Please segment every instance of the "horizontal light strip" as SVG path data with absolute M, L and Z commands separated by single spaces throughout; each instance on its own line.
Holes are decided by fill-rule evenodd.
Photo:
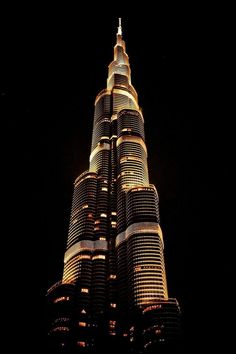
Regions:
M 116 143 L 117 148 L 121 143 L 126 142 L 132 142 L 140 144 L 143 148 L 146 154 L 147 154 L 147 149 L 145 144 L 142 138 L 137 136 L 131 136 L 126 135 L 119 137 Z
M 83 251 L 88 251 L 93 252 L 99 250 L 107 251 L 108 250 L 108 246 L 107 241 L 103 240 L 98 240 L 94 241 L 88 240 L 82 240 L 84 241 L 80 241 L 70 247 L 66 252 L 64 258 L 64 263 L 66 263 L 73 257 L 77 254 Z
M 117 235 L 116 240 L 116 246 L 117 248 L 120 244 L 122 242 L 128 239 L 128 238 L 134 234 L 138 234 L 149 233 L 149 232 L 158 234 L 159 235 L 162 242 L 164 248 L 163 236 L 161 228 L 159 224 L 158 223 L 150 222 L 141 222 L 139 223 L 135 223 L 131 225 L 123 232 Z
M 95 179 L 97 178 L 97 174 L 95 172 L 91 172 L 87 170 L 87 171 L 84 172 L 76 178 L 74 184 L 76 184 L 76 185 L 82 182 L 84 179 L 89 178 L 95 178 Z
M 130 93 L 124 90 L 120 89 L 113 89 L 113 93 L 118 94 L 124 95 L 133 100 L 134 102 L 137 106 L 138 107 L 137 101 L 136 100 L 134 96 Z
M 110 150 L 110 144 L 106 143 L 101 143 L 103 144 L 98 145 L 92 152 L 90 155 L 90 162 L 91 162 L 93 158 L 99 151 L 106 150 Z
M 109 95 L 112 93 L 107 89 L 105 89 L 101 91 L 97 96 L 95 100 L 95 105 L 96 105 L 99 99 L 105 95 Z

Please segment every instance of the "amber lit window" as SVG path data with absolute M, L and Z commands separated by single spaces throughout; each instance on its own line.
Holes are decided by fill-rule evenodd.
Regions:
M 112 274 L 110 274 L 109 279 L 116 279 L 116 275 Z
M 106 258 L 106 256 L 104 255 L 96 255 L 92 257 L 92 260 L 101 259 L 105 260 Z
M 89 289 L 87 288 L 81 288 L 81 292 L 84 293 L 89 293 Z
M 69 300 L 69 296 L 66 297 L 64 296 L 57 298 L 54 300 L 54 304 L 55 303 L 63 301 L 68 301 Z
M 77 324 L 81 327 L 86 327 L 87 325 L 87 323 L 85 322 L 80 322 Z

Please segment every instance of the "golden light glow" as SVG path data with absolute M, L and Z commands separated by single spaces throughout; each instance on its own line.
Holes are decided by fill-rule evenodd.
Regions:
M 109 328 L 109 334 L 130 337 L 129 341 L 135 341 L 135 330 L 132 326 L 128 335 L 126 326 L 121 323 L 117 308 L 140 308 L 143 314 L 161 308 L 160 302 L 168 299 L 163 250 L 164 246 L 162 233 L 159 223 L 158 196 L 154 185 L 149 184 L 147 157 L 147 149 L 144 136 L 144 121 L 137 94 L 131 82 L 131 73 L 128 56 L 125 49 L 125 43 L 122 39 L 121 18 L 119 24 L 116 44 L 114 48 L 114 59 L 108 67 L 107 88 L 99 92 L 95 100 L 94 121 L 89 170 L 77 177 L 74 183 L 74 191 L 68 239 L 64 260 L 64 270 L 62 283 L 71 283 L 76 285 L 67 288 L 71 291 L 75 288 L 78 302 L 77 317 L 71 326 L 77 326 L 78 335 L 76 344 L 81 347 L 89 347 L 94 343 L 85 341 L 87 337 L 87 330 L 81 327 L 99 327 L 93 317 L 93 300 L 99 312 L 109 314 L 106 324 Z M 54 303 L 72 300 L 71 296 L 62 296 L 55 298 Z M 160 329 L 152 327 L 152 334 L 160 335 Z M 55 325 L 67 325 L 61 317 Z M 85 319 L 91 315 L 92 324 Z M 56 327 L 58 331 L 68 327 Z M 86 331 L 86 337 L 79 336 Z M 89 312 L 86 316 L 82 315 L 86 313 L 87 307 Z M 92 305 L 90 297 L 92 293 Z M 116 326 L 119 330 L 116 334 Z M 153 220 L 148 222 L 142 220 Z M 144 342 L 149 340 L 148 336 Z
M 87 204 L 85 204 L 79 208 L 75 209 L 71 215 L 73 217 L 80 211 L 89 207 L 89 205 Z
M 114 274 L 110 274 L 109 277 L 109 279 L 116 279 L 116 275 Z
M 100 93 L 96 96 L 95 101 L 95 105 L 98 103 L 99 99 L 106 95 L 110 95 L 111 93 L 111 91 L 107 89 L 102 89 L 104 90 L 100 91 Z
M 116 247 L 118 247 L 121 242 L 127 239 L 135 233 L 135 234 L 146 233 L 154 233 L 158 234 L 162 242 L 163 247 L 164 247 L 163 238 L 162 232 L 159 224 L 158 223 L 150 222 L 141 222 L 139 223 L 135 223 L 129 226 L 126 230 L 126 231 L 121 233 L 117 235 L 116 240 Z M 133 191 L 137 191 L 138 189 L 136 188 L 134 189 L 132 189 L 131 192 Z
M 92 260 L 95 260 L 100 259 L 105 260 L 106 258 L 106 256 L 104 255 L 94 255 L 92 258 Z
M 81 292 L 84 293 L 89 293 L 89 289 L 87 288 L 81 288 Z
M 95 179 L 98 177 L 95 175 L 91 174 L 87 175 L 88 171 L 86 171 L 83 173 L 78 177 L 76 179 L 74 183 L 75 187 L 76 187 L 83 181 L 88 178 L 92 178 Z M 84 176 L 86 177 L 83 177 Z
M 113 114 L 111 117 L 111 121 L 116 120 L 117 120 L 117 114 Z M 115 137 L 117 137 L 116 135 Z
M 136 108 L 140 108 L 138 106 L 138 104 L 135 97 L 130 93 L 124 90 L 120 89 L 118 89 L 114 88 L 113 90 L 113 94 L 118 94 L 126 96 L 134 102 L 134 104 L 138 107 Z
M 90 162 L 91 162 L 94 156 L 99 152 L 105 150 L 110 150 L 110 144 L 106 143 L 100 143 L 100 145 L 99 145 L 94 149 L 90 155 Z
M 62 296 L 60 297 L 55 299 L 54 302 L 55 303 L 61 302 L 64 301 L 69 301 L 70 297 L 69 299 L 69 296 Z
M 65 265 L 68 261 L 79 253 L 83 251 L 87 251 L 94 252 L 94 251 L 99 249 L 102 250 L 107 251 L 108 247 L 107 241 L 103 240 L 98 240 L 94 241 L 88 240 L 82 240 L 84 241 L 80 241 L 71 246 L 66 252 L 64 257 L 64 261 Z M 80 255 L 81 258 L 78 259 L 88 259 L 92 256 L 88 255 Z
M 146 154 L 147 154 L 147 149 L 145 143 L 141 137 L 135 136 L 123 135 L 117 139 L 116 145 L 117 147 L 122 143 L 127 142 L 131 142 L 139 144 L 142 146 Z M 142 161 L 143 163 L 143 160 Z
M 143 313 L 143 314 L 149 311 L 150 311 L 161 308 L 161 307 L 160 303 L 159 305 L 152 305 L 146 308 L 142 311 Z
M 87 325 L 87 323 L 85 322 L 80 322 L 78 323 L 79 327 L 86 327 Z

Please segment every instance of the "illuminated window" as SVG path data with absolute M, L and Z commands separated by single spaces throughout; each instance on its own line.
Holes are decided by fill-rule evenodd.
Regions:
M 112 274 L 110 274 L 109 279 L 116 279 L 116 275 Z
M 117 304 L 116 306 L 116 303 L 110 303 L 110 305 L 112 308 L 116 308 Z
M 117 222 L 115 221 L 111 221 L 111 226 L 114 228 L 116 228 Z
M 82 347 L 86 347 L 86 342 L 80 341 L 77 342 L 78 346 Z
M 95 220 L 95 224 L 99 224 L 100 222 L 100 220 Z
M 68 327 L 57 327 L 53 329 L 52 332 L 61 331 L 67 331 L 68 333 L 69 329 Z
M 115 211 L 111 212 L 111 215 L 115 215 L 113 216 L 117 215 L 117 212 L 113 212 Z
M 107 215 L 106 213 L 101 213 L 100 215 L 101 217 L 105 217 L 106 219 Z
M 81 313 L 86 314 L 86 310 L 85 312 L 84 308 L 81 312 Z
M 74 219 L 72 222 L 73 226 L 78 220 L 78 219 Z
M 54 300 L 54 304 L 55 303 L 63 301 L 69 301 L 70 297 L 69 299 L 69 296 L 65 297 L 66 296 L 61 296 L 63 297 L 60 297 Z
M 106 187 L 102 187 L 101 190 L 104 191 L 108 191 L 108 188 Z
M 79 255 L 78 258 L 78 260 L 85 259 L 91 259 L 91 256 L 89 255 L 82 254 L 84 255 Z
M 88 208 L 88 204 L 84 204 L 82 207 L 82 209 Z
M 96 255 L 92 257 L 92 260 L 99 259 L 101 259 L 105 260 L 106 258 L 106 256 L 104 255 Z
M 116 321 L 114 320 L 110 320 L 109 323 L 109 327 L 110 329 L 114 329 L 116 325 Z
M 80 322 L 77 324 L 81 327 L 86 327 L 87 325 L 87 323 L 85 322 Z
M 99 240 L 106 240 L 106 237 L 99 237 Z
M 89 289 L 87 288 L 81 288 L 81 292 L 84 293 L 89 293 Z
M 161 308 L 161 305 L 152 305 L 148 307 L 143 310 L 143 314 L 148 311 L 151 311 L 152 310 Z
M 135 272 L 137 272 L 141 271 L 141 267 L 140 266 L 136 266 L 134 269 Z
M 88 216 L 88 218 L 93 218 L 93 214 L 91 213 L 89 213 Z

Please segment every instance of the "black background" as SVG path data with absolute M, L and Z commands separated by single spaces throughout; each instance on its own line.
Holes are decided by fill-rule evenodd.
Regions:
M 2 263 L 5 288 L 4 301 L 9 300 L 6 330 L 10 337 L 8 345 L 23 348 L 44 347 L 46 313 L 45 308 L 45 294 L 48 287 L 61 278 L 70 211 L 74 179 L 88 167 L 92 132 L 94 100 L 98 92 L 106 86 L 107 68 L 113 57 L 113 49 L 118 23 L 118 16 L 122 16 L 124 38 L 131 65 L 132 82 L 139 95 L 139 102 L 144 114 L 150 181 L 155 184 L 159 192 L 161 223 L 164 235 L 167 276 L 170 297 L 177 297 L 183 313 L 183 323 L 186 352 L 199 348 L 216 346 L 225 349 L 229 343 L 229 315 L 230 311 L 229 286 L 231 268 L 228 241 L 232 233 L 229 229 L 229 215 L 227 209 L 230 191 L 228 183 L 228 129 L 225 115 L 221 114 L 222 95 L 218 94 L 222 78 L 221 55 L 226 51 L 221 36 L 222 21 L 214 21 L 208 10 L 194 7 L 160 8 L 154 9 L 145 7 L 146 13 L 139 7 L 129 14 L 113 11 L 109 14 L 97 9 L 91 4 L 91 8 L 86 11 L 76 9 L 68 5 L 54 8 L 21 6 L 2 13 L 1 95 L 3 156 L 7 158 L 3 170 L 8 184 L 2 184 L 2 195 L 6 193 L 6 200 L 3 204 L 6 215 L 7 227 L 3 234 L 3 253 L 7 257 Z

